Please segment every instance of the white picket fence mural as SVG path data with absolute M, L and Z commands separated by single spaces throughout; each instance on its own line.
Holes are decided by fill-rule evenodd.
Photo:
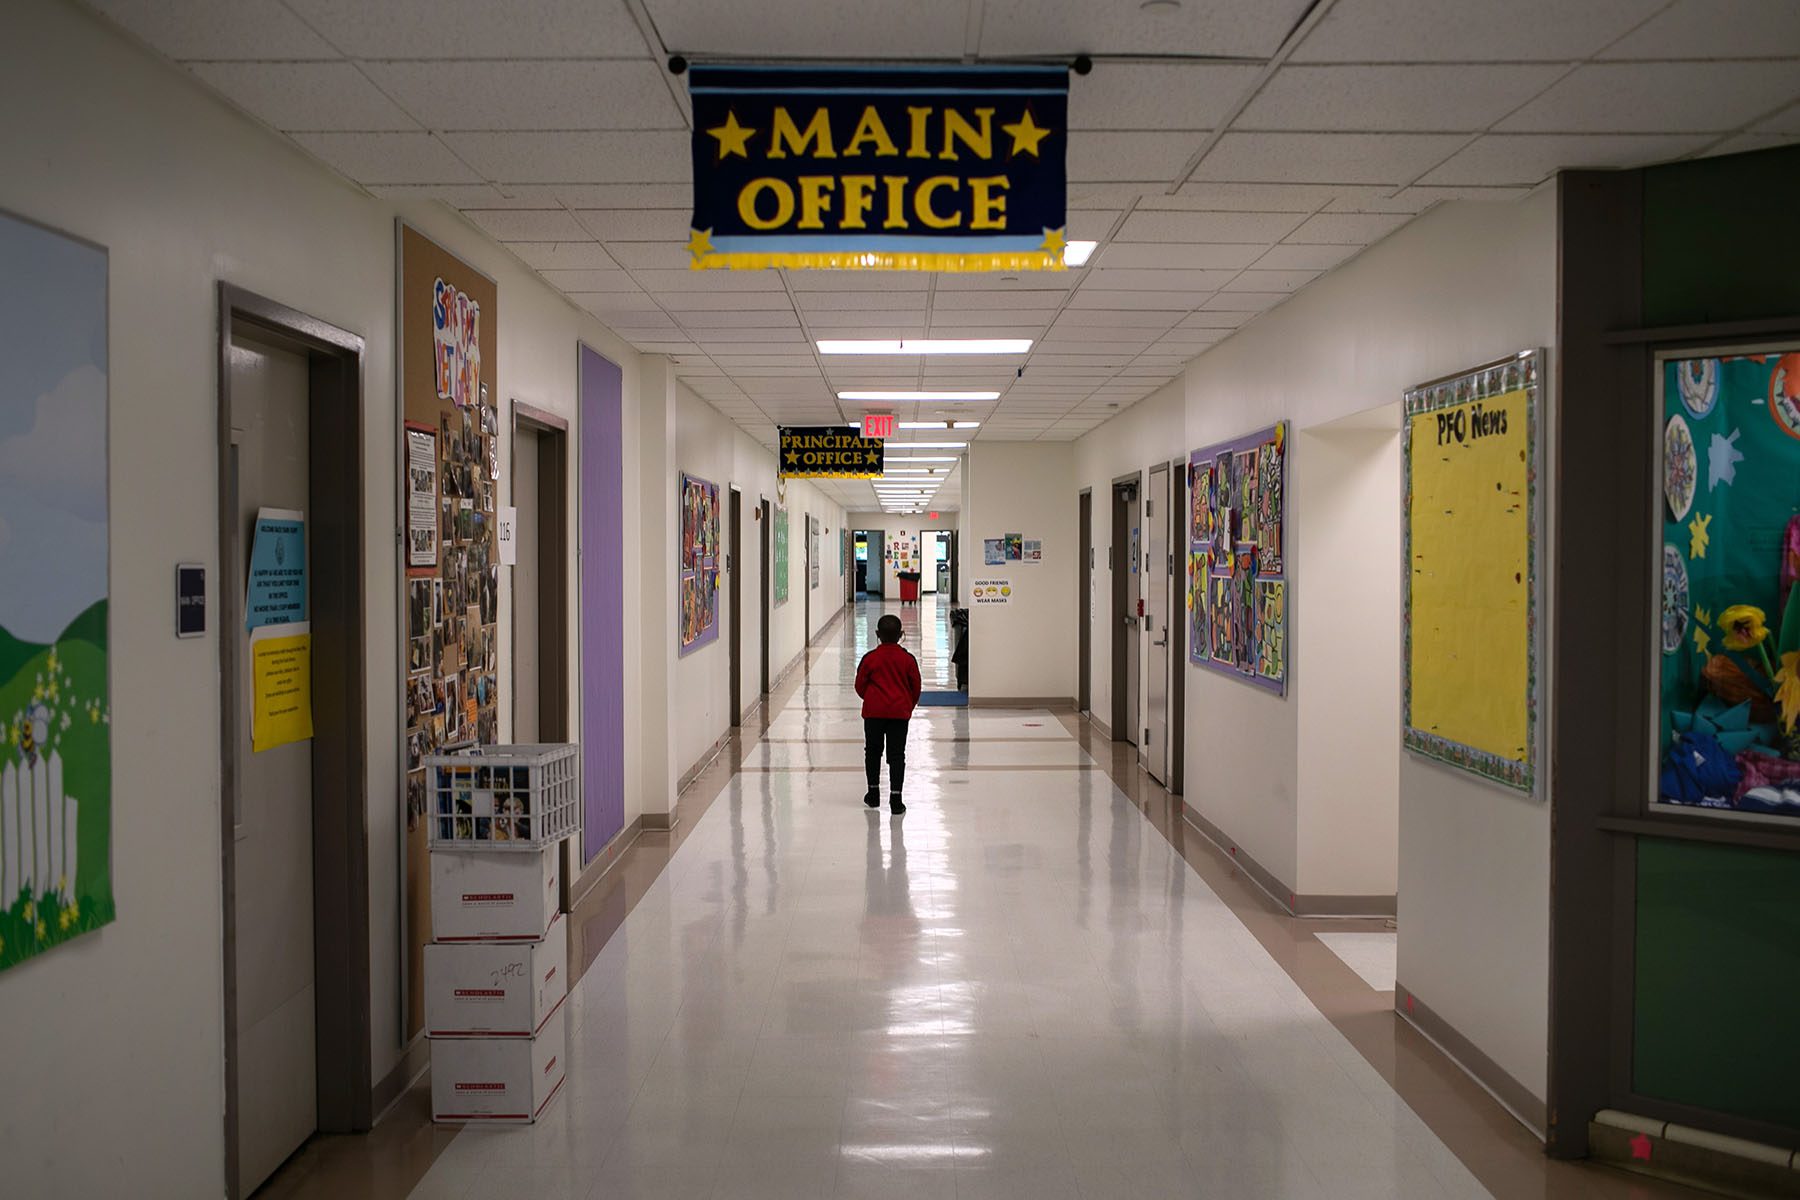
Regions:
M 10 905 L 25 888 L 34 898 L 50 891 L 73 892 L 76 877 L 78 801 L 63 794 L 63 767 L 61 755 L 54 752 L 31 763 L 8 763 L 0 773 L 0 906 Z

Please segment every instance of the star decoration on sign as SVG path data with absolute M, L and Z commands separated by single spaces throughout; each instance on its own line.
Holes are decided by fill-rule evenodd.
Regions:
M 1050 134 L 1051 130 L 1036 125 L 1028 107 L 1016 123 L 1002 125 L 1001 130 L 1012 137 L 1011 155 L 1016 156 L 1028 153 L 1034 157 L 1039 157 L 1039 143 Z
M 881 455 L 879 451 L 873 450 L 866 451 L 866 461 L 871 464 L 875 464 L 881 462 Z
M 1710 541 L 1709 526 L 1713 516 L 1696 513 L 1688 525 L 1690 536 L 1690 558 L 1697 559 L 1704 558 Z
M 696 260 L 714 252 L 714 248 L 711 244 L 710 239 L 711 229 L 706 230 L 691 230 L 690 239 L 686 247 L 691 256 Z
M 1040 249 L 1054 255 L 1060 255 L 1066 248 L 1067 242 L 1065 232 L 1061 229 L 1046 229 L 1044 233 L 1044 239 Z
M 799 456 L 799 452 L 792 450 L 786 451 L 786 458 L 790 464 L 798 464 Z
M 723 125 L 710 128 L 705 131 L 719 142 L 719 160 L 734 154 L 747 159 L 747 145 L 749 138 L 755 134 L 756 129 L 737 125 L 734 111 L 728 111 L 727 122 Z

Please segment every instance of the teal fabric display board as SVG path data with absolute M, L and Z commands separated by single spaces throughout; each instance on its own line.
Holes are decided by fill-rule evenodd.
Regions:
M 1800 568 L 1800 346 L 1783 346 L 1705 357 L 1669 358 L 1658 363 L 1661 425 L 1659 674 L 1658 773 L 1655 802 L 1724 813 L 1800 818 L 1800 589 L 1793 585 Z

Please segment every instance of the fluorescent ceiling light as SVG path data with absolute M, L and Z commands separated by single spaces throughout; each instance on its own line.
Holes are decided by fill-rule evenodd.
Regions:
M 846 401 L 887 403 L 948 401 L 953 402 L 983 402 L 997 400 L 1001 394 L 997 391 L 965 390 L 955 391 L 857 390 L 846 390 L 837 393 L 839 399 Z
M 1007 355 L 1028 353 L 1032 344 L 1031 339 L 820 339 L 816 344 L 820 354 L 903 355 L 966 354 Z
M 967 449 L 967 442 L 937 442 L 915 441 L 889 441 L 887 445 L 889 449 Z
M 959 460 L 953 456 L 890 455 L 887 460 L 891 462 L 910 463 L 953 463 Z
M 953 428 L 958 429 L 971 429 L 980 427 L 981 422 L 977 421 L 957 421 L 953 423 Z
M 933 468 L 889 468 L 884 471 L 884 474 L 929 475 L 933 473 Z
M 1083 240 L 1073 240 L 1066 243 L 1065 252 L 1065 265 L 1069 267 L 1081 267 L 1087 262 L 1097 247 L 1097 241 Z
M 898 423 L 901 429 L 916 430 L 934 429 L 950 429 L 950 421 L 903 421 Z

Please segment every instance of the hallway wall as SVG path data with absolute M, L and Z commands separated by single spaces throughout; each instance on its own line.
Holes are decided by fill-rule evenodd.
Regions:
M 1447 203 L 1412 223 L 1189 364 L 1186 375 L 1188 439 L 1197 445 L 1240 434 L 1285 416 L 1299 430 L 1397 401 L 1406 387 L 1525 348 L 1553 344 L 1556 304 L 1554 194 L 1550 189 L 1516 204 Z M 1399 760 L 1399 975 L 1401 983 L 1538 1097 L 1544 1094 L 1547 1023 L 1549 813 L 1545 802 L 1401 752 L 1396 740 L 1355 748 L 1360 755 Z M 1292 887 L 1312 890 L 1299 868 L 1300 758 L 1315 751 L 1301 740 L 1299 694 L 1315 669 L 1296 649 L 1286 701 L 1199 669 L 1189 672 L 1187 762 L 1189 803 Z M 1316 531 L 1297 521 L 1292 531 L 1290 621 L 1303 630 L 1312 606 L 1331 602 L 1311 585 Z M 1289 463 L 1289 502 L 1305 512 L 1312 469 L 1302 440 Z M 1338 774 L 1354 774 L 1355 759 L 1334 764 Z M 1392 560 L 1368 570 L 1398 572 Z
M 759 685 L 761 620 L 760 588 L 773 585 L 762 577 L 756 510 L 762 499 L 776 496 L 776 458 L 772 452 L 683 385 L 677 384 L 676 445 L 667 494 L 677 497 L 681 471 L 706 479 L 720 487 L 721 524 L 729 520 L 729 487 L 735 483 L 743 490 L 743 548 L 736 561 L 742 576 L 742 649 L 740 682 L 745 706 L 756 700 Z M 843 605 L 843 585 L 832 540 L 843 525 L 843 511 L 806 481 L 790 480 L 786 490 L 790 524 L 790 588 L 788 604 L 771 610 L 771 673 L 777 674 L 800 654 L 806 641 L 801 628 L 805 613 L 806 574 L 804 548 L 807 513 L 819 517 L 833 532 L 821 539 L 823 561 L 819 588 L 812 593 L 814 631 L 824 626 Z M 694 767 L 729 728 L 729 660 L 724 631 L 729 628 L 729 594 L 721 576 L 721 639 L 676 660 L 671 711 L 677 778 Z M 678 569 L 672 551 L 668 570 Z
M 1184 381 L 1178 378 L 1074 442 L 1075 490 L 1092 489 L 1092 539 L 1094 550 L 1093 594 L 1090 612 L 1090 711 L 1105 724 L 1112 718 L 1112 534 L 1113 481 L 1134 471 L 1142 480 L 1157 462 L 1185 461 L 1190 448 L 1185 433 L 1187 419 Z M 1148 690 L 1144 672 L 1139 672 L 1140 713 Z M 1173 546 L 1178 562 L 1184 561 L 1186 543 Z M 1178 585 L 1176 599 L 1185 620 L 1185 598 Z M 1117 559 L 1120 570 L 1127 570 L 1124 549 Z M 1140 635 L 1138 650 L 1142 658 L 1144 640 Z
M 961 548 L 967 580 L 1001 576 L 1013 580 L 1014 593 L 1007 605 L 971 605 L 969 691 L 972 702 L 1001 698 L 1072 701 L 1076 693 L 1076 597 L 1077 507 L 1072 488 L 1074 455 L 1070 443 L 976 443 L 969 450 L 965 479 L 969 532 Z M 983 565 L 982 541 L 1010 533 L 1043 540 L 1043 562 L 1008 562 L 995 568 Z
M 110 1196 L 128 1176 L 137 1196 L 182 1198 L 223 1193 L 218 635 L 182 642 L 173 637 L 169 577 L 176 561 L 207 563 L 210 590 L 242 584 L 217 577 L 217 282 L 223 279 L 357 333 L 365 339 L 366 602 L 373 1075 L 379 1082 L 399 1061 L 398 569 L 395 545 L 398 437 L 394 390 L 394 222 L 397 214 L 499 282 L 498 401 L 521 400 L 573 418 L 578 338 L 623 366 L 627 445 L 638 438 L 639 355 L 596 321 L 550 290 L 508 252 L 427 198 L 381 199 L 362 193 L 76 6 L 45 0 L 11 0 L 0 14 L 0 160 L 17 167 L 0 173 L 0 206 L 110 248 L 114 879 L 120 914 L 114 924 L 0 976 L 0 1023 L 9 1030 L 7 1076 L 28 1082 L 31 1102 L 11 1105 L 0 1132 L 9 1188 L 24 1196 Z M 640 764 L 636 738 L 626 740 L 627 802 L 636 803 Z M 636 522 L 626 522 L 626 564 L 642 555 Z M 641 629 L 646 615 L 628 592 L 625 625 Z M 626 454 L 626 495 L 636 492 L 636 463 Z M 499 623 L 508 638 L 511 598 L 503 591 Z M 637 688 L 637 660 L 627 656 L 627 694 Z M 511 644 L 503 641 L 500 678 L 509 679 Z

